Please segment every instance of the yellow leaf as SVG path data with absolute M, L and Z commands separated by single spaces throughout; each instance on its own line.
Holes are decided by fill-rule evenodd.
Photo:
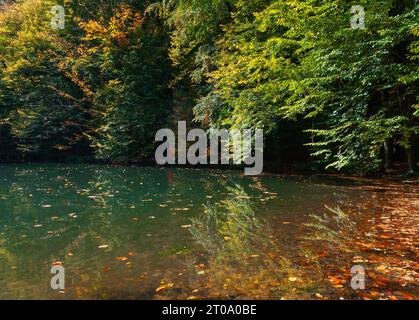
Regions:
M 166 290 L 166 289 L 173 288 L 174 284 L 175 283 L 168 283 L 170 284 L 166 284 L 161 286 L 156 289 L 156 293 L 158 293 L 158 294 Z

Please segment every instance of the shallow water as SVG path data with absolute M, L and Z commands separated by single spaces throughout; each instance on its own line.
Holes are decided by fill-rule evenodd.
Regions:
M 241 186 L 249 197 L 258 218 L 269 224 L 273 236 L 287 248 L 286 255 L 291 258 L 297 254 L 305 229 L 301 227 L 310 219 L 310 215 L 322 215 L 325 211 L 325 206 L 346 208 L 351 211 L 374 216 L 375 212 L 381 212 L 386 196 L 383 192 L 356 187 L 356 183 L 326 178 L 312 178 L 297 176 L 276 176 L 244 177 L 241 172 L 205 170 L 94 166 L 90 165 L 2 165 L 0 169 L 0 299 L 156 299 L 156 289 L 164 283 L 175 282 L 179 287 L 172 290 L 171 297 L 180 298 L 193 294 L 185 293 L 183 287 L 194 288 L 197 275 L 187 267 L 187 262 L 205 253 L 199 243 L 194 240 L 190 232 L 191 218 L 202 214 L 204 205 L 220 203 L 228 196 L 229 187 Z M 58 264 L 65 267 L 65 290 L 55 291 L 50 288 L 51 266 Z

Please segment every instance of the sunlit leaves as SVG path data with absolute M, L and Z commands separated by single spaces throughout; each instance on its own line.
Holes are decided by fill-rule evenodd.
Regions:
M 79 51 L 82 55 L 82 59 L 75 59 L 74 63 L 78 69 L 88 68 L 87 81 L 95 93 L 92 102 L 97 113 L 101 115 L 100 120 L 90 136 L 97 158 L 107 161 L 118 162 L 140 161 L 149 156 L 153 145 L 154 132 L 163 126 L 169 110 L 170 104 L 167 89 L 167 83 L 170 75 L 167 60 L 167 40 L 165 31 L 158 20 L 151 16 L 146 18 L 131 6 L 120 5 L 115 8 L 112 16 L 107 20 L 101 19 L 84 22 L 80 21 L 79 25 L 83 29 L 86 45 L 81 45 Z
M 65 72 L 59 68 L 60 60 L 64 51 L 70 46 L 56 31 L 50 28 L 48 9 L 52 6 L 53 1 L 35 1 L 22 1 L 10 6 L 0 14 L 0 81 L 0 109 L 2 119 L 7 118 L 10 132 L 16 146 L 22 155 L 30 157 L 44 156 L 48 154 L 51 159 L 59 154 L 71 150 L 77 155 L 77 150 L 87 143 L 82 135 L 88 117 L 83 108 L 81 93 Z
M 283 121 L 299 120 L 301 131 L 308 128 L 312 141 L 308 146 L 313 150 L 313 156 L 321 160 L 326 168 L 368 173 L 380 170 L 384 142 L 390 140 L 404 148 L 408 154 L 412 153 L 417 140 L 417 119 L 414 114 L 417 107 L 414 81 L 417 77 L 417 67 L 413 62 L 416 56 L 415 25 L 415 13 L 412 6 L 401 5 L 396 8 L 393 1 L 365 1 L 367 25 L 365 30 L 351 30 L 350 25 L 350 6 L 340 1 L 273 1 L 269 3 L 258 2 L 259 6 L 252 6 L 252 14 L 240 7 L 231 17 L 235 18 L 223 26 L 223 35 L 217 38 L 213 69 L 206 72 L 212 90 L 201 98 L 195 108 L 196 118 L 205 123 L 209 121 L 213 126 L 246 127 L 263 127 L 268 131 L 278 128 Z M 306 127 L 302 117 L 310 119 L 312 128 Z

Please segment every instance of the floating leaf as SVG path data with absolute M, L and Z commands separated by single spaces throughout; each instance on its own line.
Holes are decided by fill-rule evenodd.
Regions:
M 115 260 L 120 261 L 126 261 L 129 259 L 126 257 L 118 257 L 116 258 L 115 259 Z
M 173 288 L 174 284 L 175 283 L 168 283 L 170 284 L 166 284 L 162 285 L 156 289 L 156 293 L 160 294 L 162 292 L 168 289 Z

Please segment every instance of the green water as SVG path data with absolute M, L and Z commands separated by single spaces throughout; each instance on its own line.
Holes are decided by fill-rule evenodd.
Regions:
M 278 176 L 244 177 L 241 172 L 233 172 L 206 170 L 108 167 L 88 165 L 50 165 L 2 165 L 0 169 L 0 299 L 151 299 L 162 280 L 181 278 L 183 282 L 193 281 L 185 267 L 185 261 L 196 256 L 202 249 L 189 232 L 190 219 L 202 213 L 204 204 L 214 204 L 226 198 L 229 187 L 240 186 L 246 191 L 254 206 L 257 216 L 270 222 L 276 237 L 286 244 L 290 252 L 298 247 L 299 226 L 307 220 L 310 214 L 322 214 L 325 206 L 343 206 L 350 201 L 360 203 L 372 197 L 370 192 L 355 190 L 329 180 Z M 51 265 L 58 262 L 66 269 L 66 289 L 62 293 L 50 289 Z

